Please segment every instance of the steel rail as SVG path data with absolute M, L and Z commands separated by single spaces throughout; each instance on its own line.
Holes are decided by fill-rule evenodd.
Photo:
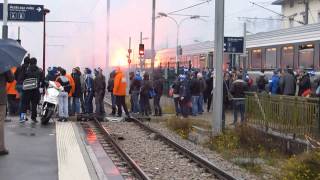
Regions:
M 160 138 L 166 143 L 174 148 L 178 151 L 198 164 L 209 172 L 213 174 L 220 179 L 227 180 L 237 180 L 240 179 L 233 176 L 225 171 L 219 168 L 215 165 L 202 157 L 200 155 L 196 154 L 193 152 L 180 145 L 173 140 L 167 137 L 157 130 L 156 130 L 145 124 L 141 121 L 136 118 L 130 117 L 129 120 L 130 120 L 138 125 L 151 133 L 155 133 L 156 137 Z M 109 102 L 105 100 L 105 101 L 108 105 L 112 105 Z
M 130 118 L 130 120 L 138 125 L 151 133 L 157 134 L 156 135 L 156 137 L 160 138 L 181 153 L 189 158 L 195 162 L 200 165 L 208 171 L 216 176 L 220 179 L 229 180 L 234 180 L 238 179 L 234 177 L 225 171 L 219 168 L 212 163 L 191 151 L 180 145 L 173 140 L 163 135 L 163 134 L 156 130 L 150 127 L 139 120 L 135 118 Z
M 118 153 L 128 164 L 132 169 L 134 174 L 136 175 L 138 179 L 147 180 L 151 180 L 148 176 L 137 164 L 133 159 L 131 159 L 129 155 L 123 151 L 119 145 L 117 143 L 112 137 L 111 135 L 105 127 L 99 122 L 97 118 L 96 117 L 94 121 L 99 128 L 103 133 L 105 136 L 106 140 L 107 140 L 111 143 L 114 148 Z

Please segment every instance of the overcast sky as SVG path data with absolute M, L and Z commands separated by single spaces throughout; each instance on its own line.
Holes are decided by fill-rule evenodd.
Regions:
M 100 66 L 104 68 L 105 64 L 106 30 L 106 0 L 9 0 L 9 3 L 42 4 L 47 8 L 51 10 L 47 17 L 48 22 L 47 39 L 47 57 L 48 65 L 62 66 L 68 69 L 77 66 L 86 67 Z M 137 51 L 136 49 L 139 42 L 139 33 L 143 32 L 145 39 L 146 49 L 150 48 L 151 26 L 151 4 L 152 0 L 111 0 L 111 65 L 126 64 L 126 50 L 128 47 L 128 36 L 132 37 L 133 48 Z M 189 20 L 184 22 L 181 26 L 180 41 L 182 45 L 189 44 L 199 41 L 213 40 L 214 34 L 214 1 L 178 13 L 183 14 L 187 14 L 207 16 L 201 20 Z M 237 17 L 275 17 L 275 15 L 258 7 L 250 5 L 249 0 L 226 0 L 225 24 L 225 34 L 229 36 L 238 36 L 242 35 L 242 26 L 244 21 Z M 19 23 L 13 22 L 9 24 L 9 37 L 16 39 L 18 26 L 21 26 L 21 33 L 22 45 L 34 56 L 38 58 L 40 67 L 42 64 L 42 23 Z M 160 49 L 168 47 L 174 47 L 176 42 L 176 26 L 173 21 L 167 18 L 161 18 L 156 20 L 156 48 Z M 202 0 L 158 0 L 157 5 L 157 12 L 170 12 L 204 1 Z M 249 31 L 254 33 L 260 31 L 264 31 L 272 29 L 278 26 L 277 22 L 259 21 L 255 22 L 251 21 L 248 24 Z M 279 7 L 270 5 L 272 1 L 260 0 L 252 0 L 279 12 L 281 11 Z M 73 21 L 82 22 L 80 23 L 53 23 L 52 20 Z M 178 16 L 172 16 L 179 21 L 183 18 Z

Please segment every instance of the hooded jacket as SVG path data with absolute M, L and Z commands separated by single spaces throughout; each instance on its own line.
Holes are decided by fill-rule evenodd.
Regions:
M 70 97 L 72 97 L 74 92 L 75 92 L 75 83 L 71 75 L 69 74 L 64 75 L 67 77 L 70 83 L 71 87 L 71 89 L 68 95 Z
M 123 73 L 120 69 L 118 70 L 117 71 L 114 79 L 114 83 L 113 94 L 116 96 L 126 96 L 126 79 L 123 74 Z

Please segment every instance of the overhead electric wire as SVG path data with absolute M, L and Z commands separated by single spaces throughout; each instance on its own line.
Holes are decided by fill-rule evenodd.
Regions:
M 261 8 L 274 13 L 284 18 L 292 19 L 290 17 L 286 16 L 275 11 L 260 5 L 254 2 L 250 1 L 248 2 L 250 3 Z M 293 21 L 298 22 L 300 24 L 305 24 L 303 22 L 295 20 L 294 18 Z
M 185 16 L 189 17 L 190 16 L 191 17 L 196 15 L 186 14 L 179 14 L 173 13 L 170 15 L 175 16 Z M 199 17 L 206 17 L 206 18 L 211 16 L 207 16 L 199 15 Z
M 183 11 L 189 9 L 199 6 L 203 4 L 211 2 L 213 0 L 206 0 L 206 1 L 192 5 L 178 10 L 173 11 L 168 13 L 168 14 L 172 15 L 171 14 Z

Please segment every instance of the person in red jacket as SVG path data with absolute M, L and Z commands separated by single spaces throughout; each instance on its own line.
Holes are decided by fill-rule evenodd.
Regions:
M 125 101 L 126 93 L 126 78 L 123 73 L 120 69 L 120 67 L 118 67 L 116 71 L 116 74 L 114 80 L 113 94 L 114 94 L 116 98 L 116 102 L 118 109 L 118 117 L 121 117 L 122 115 L 122 106 L 128 118 L 130 115 L 127 108 Z

